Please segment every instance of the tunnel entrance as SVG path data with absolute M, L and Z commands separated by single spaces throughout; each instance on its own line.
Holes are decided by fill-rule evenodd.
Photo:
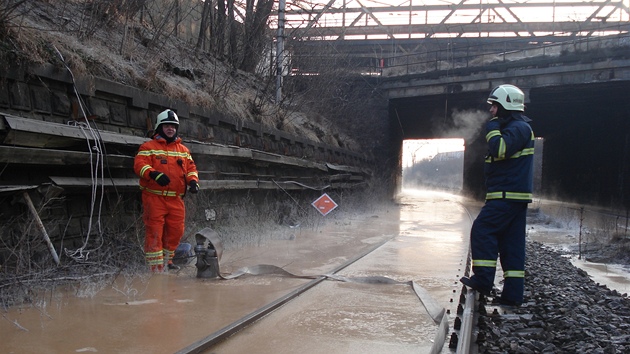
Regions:
M 542 198 L 626 210 L 630 210 L 630 120 L 628 116 L 630 101 L 626 98 L 630 85 L 630 81 L 608 81 L 602 82 L 556 86 L 530 87 L 525 114 L 533 120 L 531 125 L 536 136 L 541 138 L 536 140 L 534 196 Z M 464 163 L 464 195 L 480 200 L 485 198 L 483 161 L 487 148 L 483 131 L 484 122 L 489 118 L 486 99 L 492 83 L 485 90 L 392 99 L 388 102 L 392 141 L 398 142 L 398 155 L 402 150 L 402 140 L 464 137 L 466 144 Z M 461 128 L 471 128 L 468 135 L 463 134 Z
M 463 184 L 464 149 L 464 139 L 452 138 L 454 139 L 408 139 L 403 141 L 402 164 L 403 168 L 402 175 L 402 187 L 408 189 L 435 189 L 449 191 L 458 193 L 462 190 Z

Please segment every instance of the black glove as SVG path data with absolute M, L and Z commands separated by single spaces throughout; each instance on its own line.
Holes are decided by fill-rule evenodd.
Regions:
M 170 182 L 170 178 L 165 174 L 161 172 L 157 171 L 153 171 L 149 173 L 149 177 L 156 181 L 160 186 L 165 186 L 169 184 Z
M 501 130 L 501 124 L 499 119 L 495 118 L 492 119 L 486 123 L 486 133 L 487 133 L 494 130 Z
M 199 186 L 196 180 L 191 180 L 189 183 L 189 191 L 194 194 L 198 193 L 199 189 Z

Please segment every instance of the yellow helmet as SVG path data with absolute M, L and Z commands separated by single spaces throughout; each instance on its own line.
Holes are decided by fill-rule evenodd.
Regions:
M 177 114 L 173 111 L 169 109 L 168 109 L 158 114 L 156 121 L 156 123 L 154 129 L 157 130 L 160 125 L 166 123 L 179 125 L 179 120 Z
M 514 111 L 524 111 L 524 106 L 525 96 L 522 90 L 513 85 L 505 84 L 497 87 L 493 89 L 488 98 L 487 101 L 490 104 L 495 103 L 499 103 L 505 110 Z

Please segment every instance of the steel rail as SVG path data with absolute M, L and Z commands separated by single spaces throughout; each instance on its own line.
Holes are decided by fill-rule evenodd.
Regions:
M 476 305 L 476 291 L 472 290 L 466 292 L 465 297 L 464 309 L 461 318 L 462 321 L 460 329 L 460 333 L 457 345 L 456 354 L 468 354 L 472 352 L 472 347 L 474 343 L 472 341 L 473 336 L 472 334 L 475 323 L 474 324 Z
M 461 315 L 459 315 L 461 322 L 456 350 L 456 354 L 468 354 L 473 352 L 473 348 L 474 342 L 472 341 L 473 335 L 473 330 L 475 326 L 476 311 L 478 307 L 477 304 L 477 292 L 462 285 L 462 294 L 464 298 L 463 304 L 463 311 Z M 470 275 L 472 260 L 471 258 L 470 243 L 468 253 L 465 271 L 465 277 Z M 471 223 L 473 222 L 473 218 L 467 207 L 462 204 L 468 216 Z M 462 298 L 460 295 L 460 302 Z
M 307 291 L 326 279 L 327 277 L 322 275 L 317 278 L 312 280 L 283 296 L 254 311 L 224 327 L 202 339 L 176 352 L 176 354 L 194 354 L 203 352 L 253 323 L 288 302 Z M 329 274 L 335 274 L 373 252 L 391 240 L 393 238 L 388 238 L 365 251 L 332 270 Z

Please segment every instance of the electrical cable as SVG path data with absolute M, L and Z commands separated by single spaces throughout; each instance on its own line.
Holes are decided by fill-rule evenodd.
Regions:
M 306 210 L 300 205 L 298 201 L 294 198 L 281 186 L 274 180 L 271 181 L 281 190 L 288 195 L 300 210 L 301 211 L 306 215 Z M 320 188 L 310 187 L 295 181 L 286 181 L 289 183 L 293 183 L 309 189 L 316 190 L 321 191 L 331 186 L 327 185 L 327 186 Z
M 101 237 L 101 245 L 91 250 L 85 250 L 89 243 L 91 233 L 95 207 L 97 200 L 99 179 L 100 179 L 101 191 L 98 209 L 96 224 L 98 228 L 98 235 L 102 236 L 101 213 L 104 194 L 104 169 L 103 158 L 104 145 L 100 136 L 92 127 L 89 123 L 87 109 L 77 89 L 76 82 L 72 71 L 67 64 L 63 56 L 56 46 L 52 45 L 71 77 L 74 94 L 76 95 L 78 104 L 85 122 L 69 122 L 80 129 L 86 139 L 89 156 L 91 181 L 92 183 L 89 218 L 87 232 L 82 246 L 75 250 L 64 249 L 65 254 L 69 257 L 78 262 L 83 262 L 87 261 L 91 252 L 97 250 L 102 246 L 103 240 Z M 93 161 L 93 154 L 96 153 L 96 162 Z M 91 147 L 91 140 L 93 140 L 95 145 Z M 89 135 L 84 128 L 87 128 Z

